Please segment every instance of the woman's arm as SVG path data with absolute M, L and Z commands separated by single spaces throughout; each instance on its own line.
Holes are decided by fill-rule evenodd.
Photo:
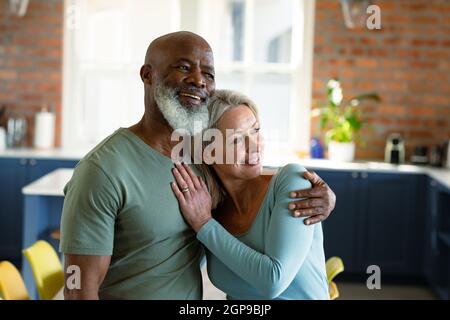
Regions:
M 305 226 L 302 219 L 292 217 L 288 208 L 288 204 L 291 200 L 289 196 L 289 191 L 295 189 L 304 189 L 310 187 L 310 183 L 297 174 L 304 169 L 297 165 L 289 165 L 280 170 L 274 186 L 275 190 L 275 201 L 265 243 L 264 253 L 259 252 L 244 244 L 232 235 L 215 220 L 210 217 L 198 230 L 197 238 L 219 259 L 232 271 L 257 289 L 265 296 L 271 298 L 279 296 L 290 284 L 300 268 L 311 247 L 313 237 L 314 227 Z M 184 215 L 192 216 L 189 212 L 185 212 L 182 205 L 182 210 Z

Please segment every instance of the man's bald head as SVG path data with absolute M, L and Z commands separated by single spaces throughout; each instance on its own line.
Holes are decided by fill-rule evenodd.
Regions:
M 206 40 L 200 36 L 194 33 L 186 31 L 180 31 L 167 34 L 157 38 L 151 42 L 147 50 L 145 58 L 145 64 L 154 65 L 159 65 L 161 61 L 166 58 L 167 53 L 175 49 L 190 48 L 194 47 L 202 50 L 209 51 L 212 55 L 212 50 L 210 46 Z

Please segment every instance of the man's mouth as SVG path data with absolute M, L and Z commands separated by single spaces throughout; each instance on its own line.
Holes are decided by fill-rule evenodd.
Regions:
M 180 96 L 183 96 L 191 98 L 196 100 L 200 100 L 199 101 L 203 99 L 199 96 L 193 94 L 185 93 L 180 93 Z

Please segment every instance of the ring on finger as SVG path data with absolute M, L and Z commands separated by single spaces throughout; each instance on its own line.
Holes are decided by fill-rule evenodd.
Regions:
M 189 187 L 186 187 L 182 189 L 181 192 L 184 193 L 190 192 L 189 191 Z

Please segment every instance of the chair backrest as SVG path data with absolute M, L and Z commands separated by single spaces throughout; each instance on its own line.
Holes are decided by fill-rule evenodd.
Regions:
M 40 300 L 51 300 L 56 294 L 64 285 L 64 275 L 61 263 L 57 254 L 53 248 L 47 241 L 39 240 L 30 247 L 24 250 L 23 253 L 27 259 L 31 266 Z
M 344 265 L 342 259 L 338 257 L 330 257 L 326 262 L 326 266 L 327 278 L 329 283 L 333 280 L 336 275 L 344 271 Z
M 326 268 L 327 278 L 329 286 L 330 300 L 334 300 L 338 298 L 340 294 L 338 289 L 336 283 L 332 281 L 338 274 L 344 271 L 344 265 L 342 259 L 338 257 L 330 257 L 326 262 Z
M 8 261 L 2 261 L 0 264 L 0 295 L 2 299 L 9 300 L 29 300 L 28 292 L 25 286 L 24 282 L 20 273 L 14 265 Z

